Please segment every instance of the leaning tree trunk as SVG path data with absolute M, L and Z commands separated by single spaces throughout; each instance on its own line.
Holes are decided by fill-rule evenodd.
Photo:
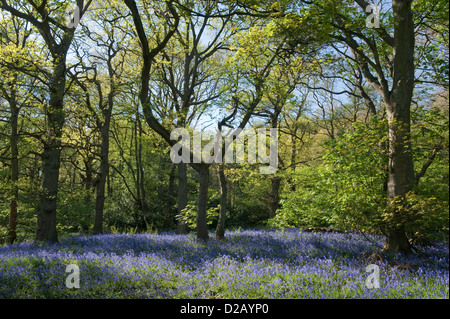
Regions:
M 414 184 L 414 171 L 411 147 L 410 132 L 410 109 L 414 85 L 414 53 L 415 39 L 413 18 L 410 0 L 393 0 L 395 52 L 393 68 L 393 87 L 386 105 L 389 130 L 389 157 L 388 180 L 388 204 L 391 204 L 393 198 L 403 200 Z M 393 226 L 388 227 L 388 231 L 384 249 L 399 252 L 410 252 L 411 248 L 405 232 L 405 226 L 403 222 L 398 222 L 406 212 L 399 210 L 393 217 Z

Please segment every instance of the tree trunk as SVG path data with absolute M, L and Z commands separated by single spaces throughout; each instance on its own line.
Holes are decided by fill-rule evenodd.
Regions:
M 386 237 L 385 243 L 383 249 L 385 251 L 389 251 L 406 253 L 407 254 L 411 252 L 411 246 L 405 233 L 404 227 L 397 227 L 389 230 L 389 232 Z
M 135 148 L 136 170 L 136 174 L 137 178 L 136 183 L 136 190 L 138 200 L 137 203 L 139 214 L 137 219 L 138 221 L 138 229 L 142 230 L 146 230 L 147 226 L 148 226 L 147 221 L 148 212 L 149 210 L 147 202 L 145 184 L 145 173 L 142 161 L 142 128 L 139 111 L 136 109 L 135 141 Z
M 219 216 L 215 234 L 217 239 L 224 240 L 225 230 L 226 217 L 227 207 L 227 192 L 228 194 L 227 185 L 227 180 L 224 171 L 223 162 L 218 165 L 218 173 L 220 185 L 220 192 L 221 196 L 220 199 L 220 203 Z
M 388 176 L 387 191 L 388 205 L 392 205 L 391 203 L 394 198 L 398 204 L 398 199 L 405 199 L 406 195 L 412 188 L 414 184 L 414 170 L 411 151 L 409 120 L 409 108 L 398 112 L 394 111 L 402 106 L 398 103 L 394 103 L 388 106 L 389 132 L 389 153 Z M 402 223 L 398 225 L 397 220 L 401 219 L 399 215 L 407 213 L 408 212 L 395 210 L 396 212 L 391 222 L 397 226 L 393 227 L 388 226 L 388 232 L 386 241 L 384 246 L 384 250 L 388 250 L 406 252 L 410 252 L 410 246 L 405 231 L 405 225 Z
M 96 192 L 96 200 L 94 220 L 93 234 L 99 234 L 103 233 L 103 218 L 104 212 L 105 194 L 107 177 L 109 173 L 109 122 L 109 118 L 105 123 L 101 129 L 101 139 L 100 162 L 99 173 Z
M 271 179 L 271 191 L 269 201 L 269 218 L 273 218 L 276 216 L 276 212 L 278 208 L 279 198 L 279 191 L 281 182 L 281 178 L 276 176 L 272 176 Z
M 15 91 L 12 95 L 12 100 L 10 101 L 11 113 L 10 123 L 11 125 L 10 146 L 11 152 L 11 178 L 12 192 L 10 202 L 9 230 L 8 238 L 8 242 L 13 244 L 16 239 L 17 233 L 17 221 L 18 199 L 18 188 L 17 184 L 19 177 L 18 149 L 18 121 L 19 109 L 16 104 L 15 97 Z
M 269 219 L 274 218 L 276 214 L 278 208 L 279 198 L 279 193 L 281 178 L 273 174 L 270 179 L 271 179 L 271 191 L 269 201 Z M 283 98 L 279 103 L 275 104 L 274 111 L 272 115 L 271 122 L 271 128 L 278 129 L 278 119 L 283 107 L 285 102 Z M 294 140 L 292 140 L 292 145 L 293 147 L 291 156 L 291 161 L 295 161 L 295 151 Z
M 86 173 L 84 176 L 81 173 L 81 177 L 84 183 L 84 186 L 87 194 L 86 195 L 85 202 L 90 204 L 91 200 L 91 196 L 90 192 L 94 183 L 94 174 L 95 174 L 93 166 L 93 157 L 89 157 L 84 161 Z M 72 181 L 74 183 L 76 183 L 76 177 L 75 172 Z
M 393 87 L 389 99 L 386 104 L 387 108 L 387 116 L 389 127 L 389 157 L 388 180 L 388 205 L 393 198 L 405 198 L 406 194 L 411 190 L 414 184 L 414 171 L 411 146 L 410 131 L 410 109 L 414 85 L 414 51 L 415 39 L 413 17 L 411 10 L 411 0 L 393 0 L 395 52 L 393 71 Z M 411 248 L 405 232 L 405 225 L 401 224 L 389 228 L 385 245 L 383 249 L 404 252 L 410 252 Z M 396 216 L 393 217 L 394 221 L 398 219 L 398 215 L 406 212 L 398 211 Z
M 61 143 L 59 139 L 55 139 L 50 143 L 44 146 L 42 170 L 43 177 L 41 194 L 37 219 L 36 240 L 43 241 L 52 241 L 57 242 L 58 240 L 56 226 L 56 214 L 58 189 L 59 173 L 61 153 Z
M 178 178 L 178 187 L 177 204 L 177 208 L 178 214 L 181 214 L 183 209 L 187 206 L 188 199 L 187 188 L 187 164 L 181 162 L 177 164 Z M 177 227 L 176 234 L 186 234 L 189 230 L 187 225 L 179 220 Z
M 92 202 L 92 190 L 96 182 L 94 176 L 96 173 L 94 170 L 93 164 L 94 158 L 89 155 L 84 161 L 84 166 L 85 172 L 84 176 L 82 173 L 79 174 L 84 184 L 85 192 L 84 201 L 85 207 L 90 209 Z M 80 227 L 81 231 L 85 232 L 89 231 L 89 227 L 91 223 L 84 220 L 80 222 Z M 72 179 L 73 184 L 77 183 L 76 177 L 77 175 L 76 169 L 75 167 Z
M 199 177 L 200 185 L 198 197 L 197 214 L 197 239 L 204 240 L 208 240 L 207 217 L 206 213 L 207 209 L 208 192 L 209 184 L 209 165 L 205 164 L 200 164 L 198 168 Z
M 174 196 L 175 174 L 175 168 L 176 168 L 175 164 L 171 164 L 171 169 L 169 175 L 168 190 L 167 188 L 166 198 L 167 198 L 164 217 L 164 228 L 166 229 L 170 229 L 172 225 L 173 217 Z
M 42 159 L 42 180 L 37 218 L 36 240 L 47 241 L 57 241 L 56 220 L 56 213 L 58 189 L 58 185 L 62 143 L 61 142 L 62 133 L 65 117 L 63 107 L 63 103 L 66 87 L 66 57 L 74 36 L 75 28 L 70 28 L 62 27 L 54 24 L 49 16 L 49 12 L 53 12 L 55 8 L 51 9 L 46 5 L 47 1 L 33 7 L 42 20 L 40 20 L 30 13 L 21 11 L 14 5 L 9 5 L 6 1 L 2 1 L 1 7 L 16 17 L 27 20 L 37 29 L 45 42 L 46 46 L 52 57 L 52 71 L 49 77 L 48 90 L 49 102 L 45 110 L 46 114 L 46 134 Z M 83 1 L 77 1 L 78 6 L 83 6 Z
M 297 130 L 295 127 L 293 133 L 290 137 L 291 146 L 290 151 L 290 166 L 291 172 L 295 172 L 296 168 L 297 147 L 296 142 L 295 136 L 293 136 L 297 134 Z M 292 173 L 291 173 L 288 178 L 287 180 L 290 185 L 290 189 L 293 193 L 294 192 L 296 191 L 296 187 L 295 180 Z
M 38 215 L 37 219 L 36 240 L 43 241 L 58 241 L 56 225 L 56 214 L 59 176 L 62 144 L 61 141 L 62 133 L 65 117 L 63 107 L 63 101 L 66 81 L 65 77 L 66 73 L 65 64 L 65 54 L 61 54 L 58 58 L 58 63 L 55 68 L 52 77 L 50 85 L 50 99 L 48 107 L 46 111 L 47 123 L 47 139 L 44 145 L 44 149 L 42 159 L 42 172 L 43 176 Z

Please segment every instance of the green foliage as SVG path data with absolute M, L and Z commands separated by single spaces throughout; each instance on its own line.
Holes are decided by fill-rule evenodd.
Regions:
M 320 183 L 322 174 L 318 173 L 318 167 L 303 167 L 298 169 L 294 172 L 290 173 L 290 181 L 285 187 L 283 198 L 281 201 L 282 207 L 277 211 L 277 215 L 268 222 L 268 226 L 285 228 L 290 227 L 334 227 L 333 214 L 333 204 L 326 189 Z
M 229 185 L 229 198 L 227 219 L 226 223 L 227 227 L 248 227 L 263 226 L 269 215 L 267 198 L 270 190 L 270 181 L 268 176 L 262 176 L 259 172 L 257 167 L 252 167 L 246 164 L 230 168 L 226 172 Z
M 276 217 L 270 221 L 270 225 L 280 227 L 298 226 L 303 227 L 323 226 L 339 229 L 383 233 L 400 225 L 405 226 L 409 238 L 414 243 L 448 239 L 448 165 L 445 169 L 441 161 L 448 163 L 448 155 L 440 154 L 430 168 L 432 170 L 405 199 L 391 199 L 389 206 L 386 196 L 388 159 L 386 155 L 386 144 L 387 128 L 386 121 L 373 117 L 369 123 L 355 122 L 351 129 L 338 135 L 337 139 L 325 143 L 325 155 L 320 166 L 315 168 L 307 167 L 298 170 L 291 175 L 290 191 L 284 193 L 283 206 L 278 212 Z M 422 110 L 423 119 L 416 118 L 417 122 L 413 128 L 414 132 L 422 127 L 424 118 L 430 122 L 434 122 L 435 126 L 427 126 L 426 135 L 427 147 L 415 147 L 416 167 L 429 157 L 429 143 L 438 143 L 445 134 L 438 130 L 445 121 L 445 117 L 441 117 L 439 112 Z M 437 177 L 445 175 L 444 179 Z M 295 185 L 295 191 L 291 190 Z
M 63 236 L 74 233 L 89 233 L 92 229 L 95 206 L 95 198 L 93 190 L 87 190 L 77 185 L 71 185 L 71 189 L 61 188 L 59 195 L 57 228 L 62 237 Z
M 425 42 L 423 45 L 418 46 L 417 51 L 421 66 L 426 70 L 421 77 L 429 76 L 433 80 L 448 87 L 449 79 L 449 58 L 448 54 L 449 42 L 449 2 L 445 0 L 434 0 L 430 1 L 418 0 L 412 3 L 413 12 L 416 24 L 424 29 L 428 38 L 434 40 Z
M 401 225 L 405 226 L 408 236 L 413 244 L 422 243 L 428 243 L 433 240 L 449 240 L 449 225 L 448 202 L 442 201 L 434 197 L 427 197 L 416 194 L 410 191 L 405 198 L 397 197 L 390 200 L 389 203 L 383 211 L 381 218 L 381 224 L 384 229 L 394 228 Z
M 352 130 L 342 134 L 329 144 L 325 158 L 324 167 L 325 187 L 331 191 L 330 196 L 335 205 L 336 223 L 342 228 L 346 226 L 352 229 L 358 228 L 362 230 L 373 230 L 379 217 L 379 208 L 382 204 L 385 196 L 385 187 L 387 180 L 387 159 L 385 146 L 387 133 L 386 121 L 374 117 L 369 123 L 354 122 Z
M 196 226 L 197 206 L 193 204 L 188 204 L 181 212 L 180 214 L 176 215 L 176 217 L 177 221 L 181 222 L 189 227 L 189 229 L 196 230 Z M 207 221 L 207 225 L 212 225 L 213 222 L 217 220 L 220 207 L 220 205 L 213 207 L 209 207 L 206 212 Z
M 149 128 L 145 120 L 150 110 L 168 131 L 181 119 L 188 125 L 208 125 L 204 115 L 210 116 L 213 123 L 231 113 L 234 97 L 239 99 L 234 126 L 252 102 L 258 103 L 248 125 L 262 126 L 277 112 L 279 129 L 279 175 L 282 179 L 280 209 L 269 225 L 279 227 L 328 227 L 344 230 L 381 232 L 398 224 L 405 224 L 410 238 L 415 242 L 448 238 L 448 200 L 449 196 L 448 143 L 448 93 L 445 102 L 432 100 L 430 83 L 448 90 L 448 0 L 417 0 L 412 3 L 417 38 L 415 51 L 416 67 L 426 88 L 416 86 L 413 99 L 411 138 L 414 165 L 420 180 L 411 193 L 402 200 L 394 199 L 387 205 L 386 191 L 388 158 L 387 123 L 380 118 L 384 105 L 375 96 L 377 91 L 360 72 L 361 65 L 344 49 L 339 57 L 335 49 L 341 50 L 345 31 L 355 39 L 366 60 L 370 61 L 367 71 L 379 75 L 384 72 L 387 83 L 391 83 L 393 48 L 380 37 L 380 30 L 365 27 L 367 14 L 354 0 L 276 1 L 245 0 L 241 1 L 184 1 L 184 9 L 177 5 L 181 18 L 178 30 L 151 65 L 150 90 L 151 109 L 142 109 L 139 100 L 140 55 L 138 38 L 131 39 L 133 28 L 127 16 L 128 8 L 122 1 L 113 1 L 107 6 L 100 2 L 93 2 L 76 31 L 68 58 L 67 85 L 64 98 L 65 127 L 63 132 L 57 220 L 60 235 L 91 232 L 94 218 L 96 189 L 100 158 L 100 129 L 106 118 L 105 107 L 111 97 L 114 104 L 110 129 L 109 170 L 104 213 L 104 230 L 115 232 L 136 232 L 174 229 L 178 220 L 196 228 L 196 204 L 190 204 L 176 217 L 177 170 L 172 171 L 167 143 Z M 32 23 L 1 9 L 0 18 L 0 243 L 8 231 L 9 204 L 16 185 L 18 190 L 18 241 L 34 237 L 42 178 L 42 152 L 48 135 L 49 93 L 48 80 L 54 66 L 44 39 Z M 227 165 L 225 171 L 228 182 L 227 227 L 251 227 L 264 225 L 269 215 L 270 177 L 259 174 L 253 165 Z M 160 42 L 173 19 L 167 15 L 166 1 L 137 2 L 151 48 Z M 19 182 L 11 184 L 11 149 L 9 137 L 12 99 L 19 108 Z M 64 23 L 69 2 L 47 1 L 48 21 L 56 40 L 63 37 L 59 23 Z M 213 226 L 217 219 L 220 198 L 217 177 L 211 176 L 208 225 Z M 387 34 L 392 34 L 394 21 L 390 4 L 380 3 L 382 25 Z M 359 97 L 359 88 L 364 88 L 380 113 L 367 121 L 366 100 Z M 190 167 L 188 177 L 188 202 L 195 203 L 199 186 Z M 40 20 L 42 15 L 22 1 L 7 1 L 11 5 Z M 230 16 L 219 18 L 196 16 L 189 9 L 208 15 L 226 14 Z M 342 94 L 331 94 L 344 83 L 349 105 Z M 312 95 L 323 103 L 320 110 L 309 103 Z M 329 51 L 330 40 L 337 45 Z M 326 91 L 317 90 L 323 83 Z
M 337 228 L 341 230 L 373 230 L 376 222 L 380 217 L 379 209 L 384 197 L 383 186 L 386 180 L 386 173 L 383 169 L 387 163 L 387 159 L 379 145 L 385 141 L 386 125 L 384 121 L 375 118 L 369 123 L 355 122 L 351 130 L 340 133 L 337 139 L 326 142 L 324 159 L 319 167 L 312 168 L 308 167 L 299 170 L 293 174 L 294 178 L 291 183 L 295 188 L 294 192 L 287 193 L 283 203 L 283 207 L 272 224 L 286 227 L 291 225 L 308 227 L 315 226 L 321 226 Z

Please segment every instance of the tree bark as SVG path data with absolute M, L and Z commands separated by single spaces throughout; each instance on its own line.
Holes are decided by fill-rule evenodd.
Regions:
M 382 97 L 386 105 L 386 116 L 389 128 L 388 139 L 389 156 L 387 190 L 387 205 L 393 205 L 393 198 L 397 202 L 405 199 L 408 192 L 412 190 L 414 183 L 414 171 L 410 135 L 410 110 L 414 86 L 414 70 L 415 29 L 411 7 L 412 0 L 392 0 L 394 31 L 393 37 L 381 26 L 375 29 L 379 37 L 392 51 L 393 60 L 389 62 L 389 74 L 386 75 L 385 67 L 378 58 L 379 54 L 379 47 L 377 43 L 355 30 L 349 31 L 342 17 L 337 17 L 338 28 L 342 31 L 344 37 L 336 34 L 335 38 L 344 41 L 353 51 L 362 73 L 367 81 Z M 404 211 L 395 210 L 396 212 L 386 229 L 387 236 L 384 249 L 399 252 L 412 252 L 405 231 L 405 223 L 399 221 L 403 220 Z M 368 50 L 374 55 L 375 59 L 371 61 L 354 38 L 355 35 L 363 38 L 370 43 Z M 354 0 L 364 10 L 368 5 L 367 1 Z M 372 74 L 372 70 L 376 71 L 376 76 Z
M 396 227 L 389 230 L 388 234 L 387 234 L 383 249 L 385 251 L 389 251 L 406 253 L 407 254 L 411 252 L 411 246 L 407 237 L 405 233 L 405 231 L 404 227 L 400 226 L 401 227 Z
M 173 221 L 173 214 L 174 198 L 175 172 L 175 168 L 176 168 L 175 164 L 172 164 L 169 176 L 168 188 L 166 196 L 167 200 L 165 209 L 164 220 L 164 228 L 166 229 L 170 229 L 172 225 Z
M 220 185 L 220 203 L 219 216 L 215 234 L 217 239 L 224 240 L 225 232 L 225 227 L 226 219 L 228 190 L 227 187 L 227 180 L 224 172 L 224 168 L 223 163 L 218 163 L 218 174 Z
M 45 241 L 52 241 L 57 242 L 58 240 L 56 226 L 56 214 L 58 187 L 61 152 L 60 150 L 61 144 L 59 140 L 54 140 L 44 146 L 42 166 L 42 173 L 43 177 L 37 221 L 36 240 Z
M 275 217 L 276 216 L 276 212 L 278 208 L 279 198 L 279 191 L 281 182 L 281 178 L 277 176 L 272 176 L 271 179 L 271 191 L 269 201 L 269 217 L 270 219 Z
M 142 128 L 139 111 L 137 108 L 136 113 L 135 138 L 135 147 L 136 169 L 136 178 L 137 176 L 136 184 L 137 196 L 138 200 L 137 202 L 139 214 L 138 217 L 138 228 L 141 230 L 145 230 L 147 227 L 147 218 L 149 209 L 147 202 L 145 184 L 145 173 L 142 160 Z
M 393 68 L 393 86 L 388 100 L 386 104 L 387 108 L 387 116 L 389 128 L 389 156 L 388 179 L 388 206 L 393 198 L 405 198 L 406 194 L 411 190 L 414 184 L 414 170 L 411 147 L 410 120 L 410 109 L 414 85 L 414 53 L 415 39 L 413 17 L 411 9 L 411 0 L 393 0 L 395 53 Z M 384 249 L 403 252 L 410 252 L 411 248 L 405 232 L 405 226 L 402 224 L 389 229 Z M 406 212 L 400 211 L 395 214 L 403 214 Z M 394 216 L 395 221 L 398 216 Z
M 15 90 L 13 90 L 10 101 L 11 113 L 10 123 L 11 127 L 10 143 L 11 155 L 11 178 L 12 192 L 10 202 L 9 230 L 8 239 L 8 243 L 13 244 L 16 239 L 17 235 L 17 223 L 18 201 L 18 188 L 17 184 L 19 177 L 18 149 L 18 121 L 19 109 L 16 104 L 15 95 Z
M 178 214 L 181 214 L 183 209 L 186 208 L 188 200 L 187 187 L 187 164 L 181 162 L 177 164 L 178 182 L 177 206 Z M 189 230 L 187 225 L 179 220 L 176 231 L 177 234 L 186 234 Z
M 271 189 L 269 201 L 269 219 L 276 217 L 276 212 L 278 208 L 279 198 L 279 192 L 281 180 L 281 177 L 277 176 L 273 174 L 270 179 L 271 179 Z M 271 116 L 271 128 L 278 129 L 278 125 L 279 117 L 286 102 L 286 98 L 277 98 L 273 104 L 274 108 L 273 112 Z M 292 155 L 294 158 L 291 157 L 291 160 L 295 160 L 295 151 L 292 151 Z
M 38 215 L 37 219 L 36 240 L 43 241 L 58 241 L 56 225 L 56 212 L 61 154 L 62 142 L 61 144 L 62 131 L 65 119 L 63 107 L 63 100 L 65 91 L 66 77 L 66 52 L 60 52 L 54 62 L 56 65 L 53 72 L 49 89 L 50 97 L 48 108 L 46 111 L 46 115 L 48 123 L 47 132 L 47 139 L 44 145 L 42 160 L 42 172 L 43 176 Z
M 198 168 L 199 178 L 200 184 L 198 197 L 197 212 L 197 239 L 204 240 L 208 240 L 209 238 L 207 226 L 207 217 L 206 213 L 207 209 L 208 191 L 209 185 L 209 165 L 205 164 L 201 164 Z
M 110 119 L 110 115 L 105 121 L 105 122 L 101 129 L 100 163 L 98 180 L 97 184 L 96 195 L 96 200 L 94 220 L 93 234 L 99 234 L 103 233 L 103 221 L 105 197 L 106 184 L 109 171 L 109 139 Z

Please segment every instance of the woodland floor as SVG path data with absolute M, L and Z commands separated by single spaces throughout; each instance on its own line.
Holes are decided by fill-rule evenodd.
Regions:
M 297 228 L 284 231 L 258 230 L 228 231 L 224 241 L 211 239 L 206 243 L 198 242 L 193 235 L 157 234 L 112 234 L 68 237 L 55 244 L 26 242 L 0 247 L 0 298 L 170 298 L 296 298 L 449 298 L 449 247 L 444 243 L 437 243 L 433 246 L 423 247 L 420 255 L 405 256 L 399 255 L 387 259 L 380 254 L 378 245 L 382 245 L 383 237 L 356 234 L 321 233 L 303 232 Z M 79 288 L 67 288 L 66 279 L 74 273 L 66 272 L 66 267 L 71 264 L 77 265 L 79 270 Z M 368 288 L 365 281 L 374 272 L 365 270 L 370 263 L 379 267 L 379 288 Z

